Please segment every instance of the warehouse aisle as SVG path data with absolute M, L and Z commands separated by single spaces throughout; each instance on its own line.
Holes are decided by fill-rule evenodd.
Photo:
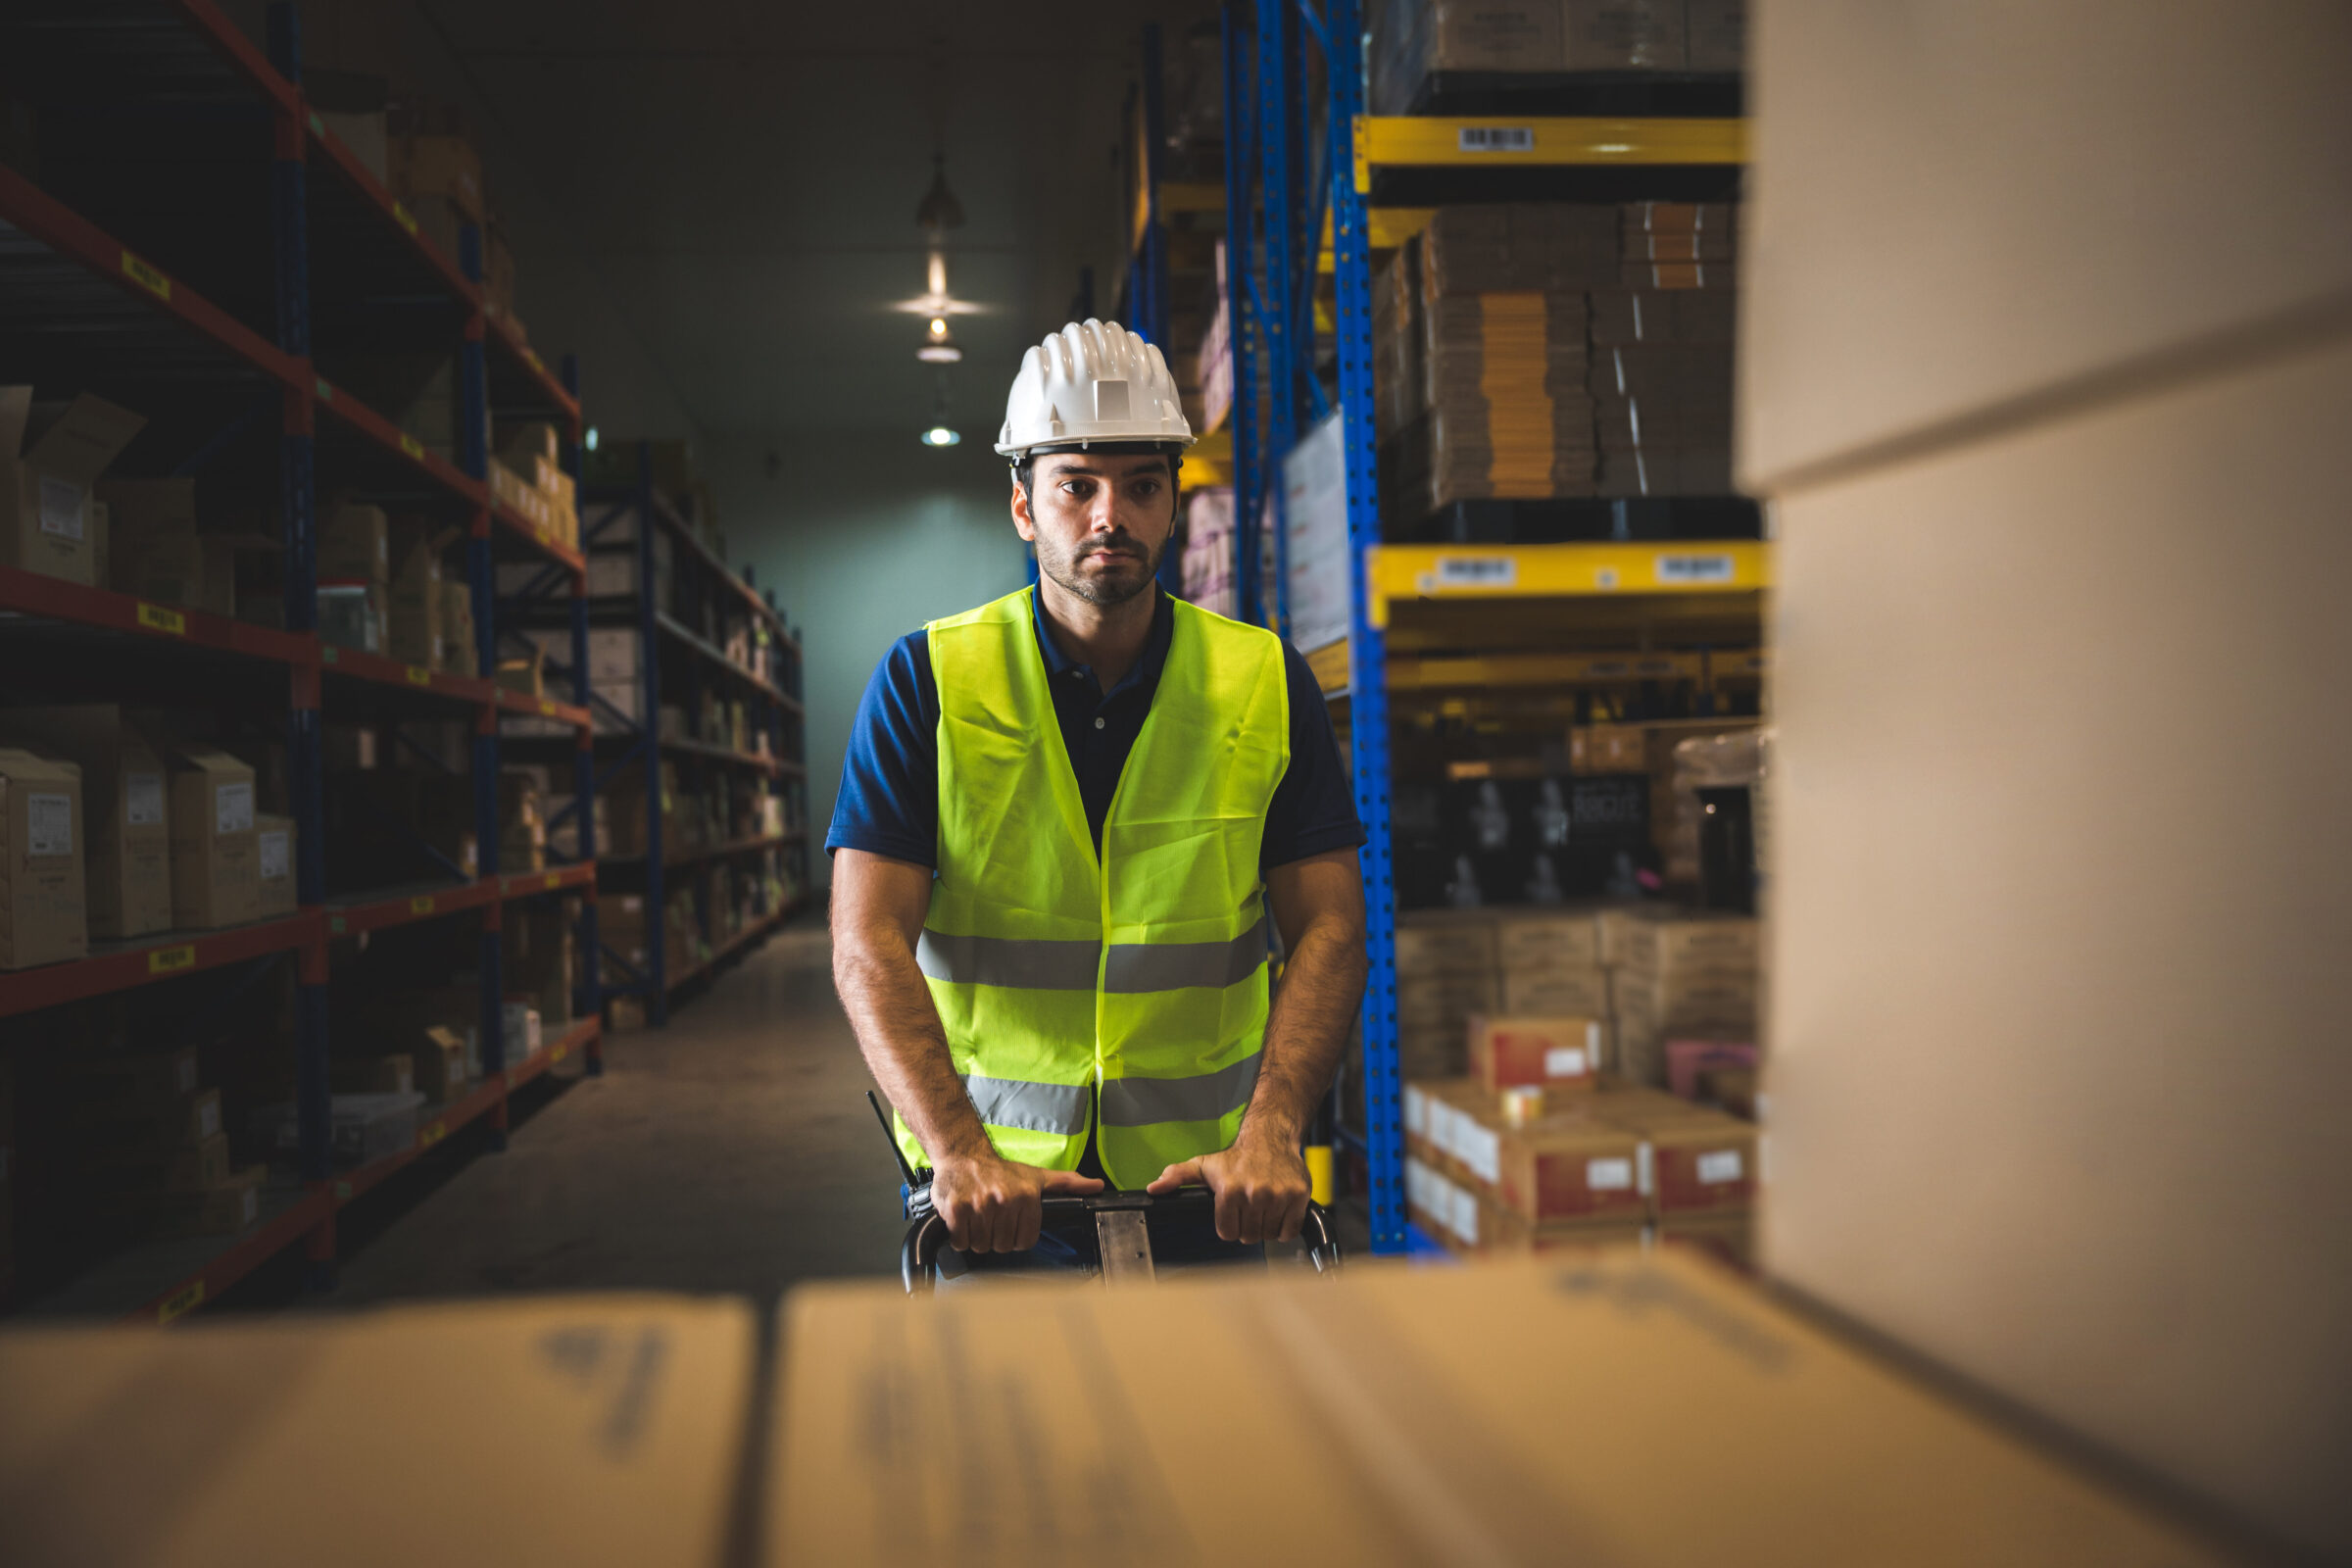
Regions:
M 470 1298 L 524 1291 L 643 1289 L 748 1294 L 764 1303 L 801 1279 L 893 1272 L 901 1230 L 895 1177 L 861 1092 L 869 1083 L 829 983 L 829 940 L 816 916 L 775 938 L 680 1013 L 666 1031 L 643 1031 L 608 1041 L 606 1075 L 573 1082 L 514 1132 L 507 1152 L 476 1157 L 352 1255 L 325 1308 L 362 1307 L 397 1299 Z

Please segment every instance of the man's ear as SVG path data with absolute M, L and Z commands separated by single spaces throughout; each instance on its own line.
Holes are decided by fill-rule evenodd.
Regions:
M 1029 504 L 1029 496 L 1015 475 L 1012 481 L 1010 500 L 1010 512 L 1018 536 L 1031 544 L 1037 539 Z

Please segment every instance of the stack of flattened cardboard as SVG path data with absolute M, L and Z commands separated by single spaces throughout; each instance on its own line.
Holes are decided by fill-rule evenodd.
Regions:
M 1621 289 L 1592 295 L 1592 358 L 1588 385 L 1594 396 L 1600 459 L 1597 491 L 1606 496 L 1730 494 L 1734 323 L 1735 211 L 1729 204 L 1627 203 L 1620 217 Z
M 1555 204 L 1513 204 L 1442 209 L 1420 238 L 1421 326 L 1430 463 L 1429 506 L 1477 497 L 1531 498 L 1589 493 L 1594 472 L 1592 407 L 1590 395 L 1586 289 L 1613 278 L 1617 246 L 1613 209 Z

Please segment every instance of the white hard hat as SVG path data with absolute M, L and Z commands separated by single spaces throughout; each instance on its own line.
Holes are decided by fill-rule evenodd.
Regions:
M 1012 386 L 996 452 L 1016 459 L 1047 448 L 1106 442 L 1155 442 L 1189 446 L 1196 440 L 1181 410 L 1178 392 L 1159 349 L 1117 324 L 1091 319 L 1071 323 L 1028 351 Z

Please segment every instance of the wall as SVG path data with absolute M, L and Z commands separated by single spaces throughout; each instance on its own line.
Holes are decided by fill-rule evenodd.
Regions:
M 2352 403 L 2352 11 L 2327 0 L 2168 6 L 2162 27 L 2126 0 L 1978 5 L 1790 0 L 1757 10 L 1757 129 L 1740 361 L 1743 480 L 1774 500 L 1780 534 L 1767 1268 L 1775 1275 L 2042 1415 L 2274 1542 L 2338 1558 L 2352 1546 L 2352 1224 L 2342 1118 L 2352 1102 L 2352 823 L 2343 810 L 2352 736 L 2337 719 L 2352 673 L 2347 409 Z
M 1008 483 L 1003 462 L 973 438 L 949 451 L 925 450 L 910 431 L 878 435 L 718 436 L 706 439 L 696 452 L 727 531 L 731 561 L 750 564 L 760 587 L 770 587 L 805 648 L 809 816 L 819 835 L 830 819 L 849 729 L 867 681 L 893 641 L 935 617 L 968 609 L 1021 586 L 1026 579 L 1024 550 L 1006 511 Z M 820 885 L 829 879 L 829 860 L 817 852 L 811 867 Z

